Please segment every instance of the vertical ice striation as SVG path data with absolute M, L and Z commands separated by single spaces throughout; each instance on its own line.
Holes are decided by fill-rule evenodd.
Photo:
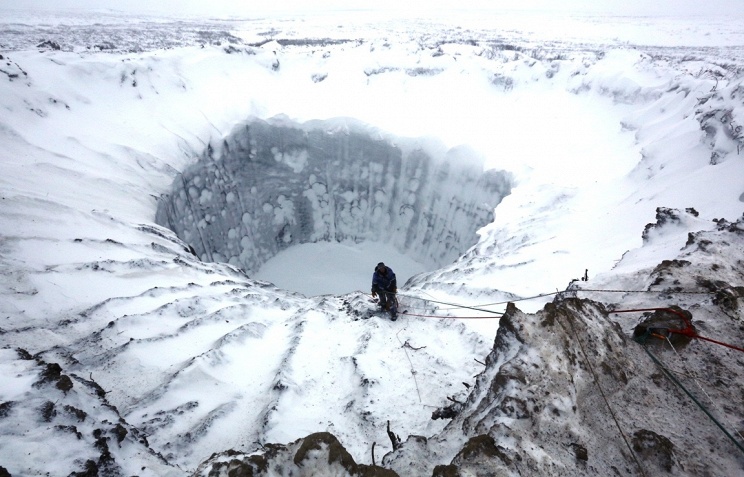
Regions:
M 251 273 L 281 250 L 301 243 L 327 241 L 350 242 L 374 241 L 388 243 L 419 262 L 435 268 L 452 261 L 477 241 L 476 231 L 493 220 L 493 209 L 511 190 L 509 174 L 501 171 L 483 171 L 482 163 L 463 148 L 446 149 L 434 141 L 383 137 L 361 124 L 345 119 L 297 124 L 279 120 L 270 121 L 252 120 L 236 128 L 218 148 L 209 147 L 198 162 L 186 170 L 175 180 L 172 192 L 160 199 L 156 221 L 172 229 L 205 260 L 229 262 Z

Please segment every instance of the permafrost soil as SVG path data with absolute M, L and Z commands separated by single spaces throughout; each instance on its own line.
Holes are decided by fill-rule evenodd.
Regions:
M 471 150 L 447 149 L 436 143 L 384 137 L 350 120 L 293 124 L 286 120 L 274 120 L 274 124 L 255 120 L 237 127 L 216 150 L 210 146 L 199 161 L 179 175 L 170 194 L 159 200 L 156 222 L 176 232 L 204 260 L 230 263 L 250 273 L 258 270 L 265 261 L 285 249 L 304 243 L 329 242 L 388 242 L 401 252 L 434 269 L 451 262 L 477 241 L 476 231 L 492 221 L 494 209 L 511 188 L 509 173 L 482 170 L 482 164 Z

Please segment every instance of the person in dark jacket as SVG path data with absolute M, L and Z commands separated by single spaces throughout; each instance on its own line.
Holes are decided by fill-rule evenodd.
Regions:
M 386 266 L 383 262 L 379 262 L 375 268 L 372 280 L 372 296 L 375 297 L 379 295 L 379 303 L 381 308 L 390 312 L 392 318 L 396 320 L 397 314 L 397 307 L 395 294 L 397 293 L 397 283 L 395 274 L 391 268 Z

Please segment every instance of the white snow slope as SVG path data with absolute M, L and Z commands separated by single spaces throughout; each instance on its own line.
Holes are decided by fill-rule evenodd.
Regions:
M 352 15 L 231 21 L 146 19 L 113 15 L 37 17 L 7 10 L 0 21 L 0 415 L 0 465 L 12 475 L 63 475 L 97 468 L 102 475 L 186 475 L 214 453 L 230 449 L 248 453 L 270 442 L 288 442 L 318 431 L 333 432 L 358 462 L 367 462 L 374 441 L 379 456 L 388 451 L 387 421 L 400 433 L 433 436 L 447 423 L 430 419 L 433 410 L 464 398 L 491 349 L 498 320 L 453 320 L 493 314 L 436 303 L 467 305 L 502 303 L 488 309 L 503 312 L 506 301 L 555 292 L 588 271 L 589 283 L 612 287 L 613 279 L 675 257 L 691 231 L 716 228 L 712 218 L 737 219 L 744 209 L 744 84 L 744 33 L 736 17 L 695 23 L 682 19 L 468 17 L 364 21 Z M 252 279 L 232 264 L 200 262 L 174 233 L 154 223 L 158 200 L 209 145 L 217 151 L 231 132 L 251 118 L 294 122 L 348 118 L 368 125 L 375 139 L 396 144 L 396 138 L 420 138 L 422 144 L 437 144 L 442 156 L 464 144 L 487 169 L 511 173 L 513 188 L 468 250 L 455 250 L 456 261 L 399 284 L 404 315 L 396 323 L 368 313 L 374 306 L 364 293 L 308 297 Z M 624 253 L 642 246 L 641 232 L 660 206 L 698 211 L 698 220 L 683 221 L 612 270 Z M 524 312 L 538 311 L 553 295 L 519 303 Z M 373 250 L 357 266 L 370 272 L 377 259 Z M 368 290 L 367 278 L 349 289 Z M 426 212 L 425 202 L 411 207 Z

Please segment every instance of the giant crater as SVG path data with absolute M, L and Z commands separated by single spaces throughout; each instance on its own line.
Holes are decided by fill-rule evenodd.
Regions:
M 169 193 L 161 196 L 155 221 L 173 230 L 204 261 L 227 262 L 242 269 L 250 275 L 278 253 L 299 244 L 325 242 L 360 244 L 367 241 L 387 244 L 431 270 L 449 264 L 478 241 L 477 230 L 492 221 L 494 208 L 511 191 L 512 179 L 508 171 L 484 170 L 482 160 L 469 148 L 462 146 L 448 149 L 435 139 L 393 137 L 355 120 L 348 118 L 298 123 L 282 118 L 267 120 L 251 119 L 237 126 L 220 144 L 208 146 L 197 161 L 178 175 Z

